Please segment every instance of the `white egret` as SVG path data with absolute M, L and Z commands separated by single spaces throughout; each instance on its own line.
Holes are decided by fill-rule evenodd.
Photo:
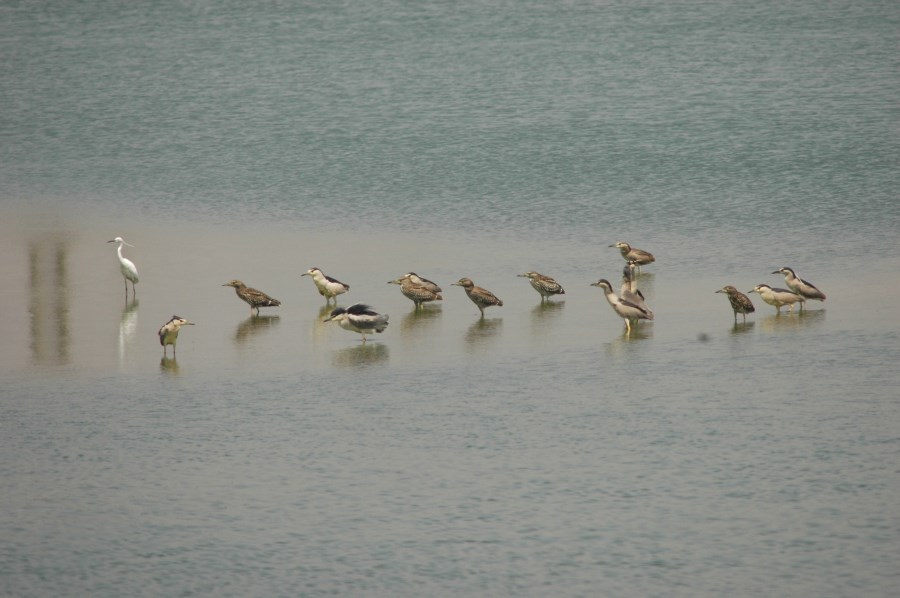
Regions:
M 134 246 L 127 243 L 119 236 L 107 242 L 117 244 L 117 253 L 121 272 L 125 281 L 126 299 L 127 297 L 128 281 L 132 282 L 132 291 L 134 296 L 135 290 L 135 284 L 139 281 L 137 268 L 134 263 L 123 256 L 122 251 L 123 244 L 133 248 Z

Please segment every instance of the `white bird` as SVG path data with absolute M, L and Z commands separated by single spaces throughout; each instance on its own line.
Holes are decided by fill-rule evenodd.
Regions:
M 327 305 L 333 298 L 336 304 L 336 296 L 350 291 L 350 286 L 324 274 L 319 268 L 313 267 L 300 276 L 311 276 L 320 294 L 326 298 Z
M 137 268 L 134 263 L 123 256 L 122 251 L 123 244 L 133 248 L 134 246 L 127 243 L 120 237 L 117 237 L 106 242 L 111 243 L 117 243 L 117 253 L 121 272 L 125 281 L 126 299 L 128 291 L 128 281 L 132 282 L 132 293 L 134 296 L 135 290 L 134 285 L 139 281 Z
M 334 321 L 338 322 L 339 326 L 344 329 L 353 332 L 359 332 L 362 336 L 362 341 L 365 342 L 367 333 L 381 333 L 387 328 L 389 316 L 386 314 L 379 314 L 373 310 L 370 306 L 358 303 L 346 308 L 337 307 L 331 313 L 329 317 L 324 320 L 324 322 Z
M 766 284 L 759 284 L 747 293 L 758 293 L 764 302 L 768 304 L 776 307 L 776 311 L 780 314 L 780 307 L 787 304 L 791 313 L 793 310 L 793 304 L 797 302 L 803 303 L 805 300 L 802 296 L 789 290 L 780 288 L 773 288 Z
M 655 319 L 652 312 L 635 304 L 617 297 L 608 281 L 603 278 L 590 285 L 603 289 L 608 302 L 617 314 L 624 319 L 627 333 L 631 331 L 632 320 L 635 322 L 642 319 L 651 320 Z
M 171 319 L 159 329 L 158 333 L 160 342 L 164 349 L 164 356 L 167 356 L 167 345 L 173 345 L 173 359 L 175 356 L 177 339 L 181 326 L 186 325 L 193 325 L 195 324 L 174 314 Z

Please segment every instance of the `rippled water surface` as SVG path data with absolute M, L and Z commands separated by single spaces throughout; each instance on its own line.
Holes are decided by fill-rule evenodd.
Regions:
M 11 596 L 124 595 L 894 596 L 900 555 L 900 402 L 897 398 L 900 328 L 893 300 L 900 291 L 897 43 L 900 12 L 895 2 L 569 2 L 89 3 L 8 3 L 0 9 L 0 259 L 4 281 L 0 333 L 0 587 Z M 605 277 L 618 289 L 623 261 L 610 245 L 620 239 L 657 254 L 638 281 L 656 317 L 628 334 L 592 282 Z M 777 312 L 752 294 L 757 312 L 735 324 L 721 286 L 785 285 L 777 267 L 790 266 L 828 293 L 801 313 Z M 304 271 L 315 265 L 352 286 L 339 304 L 362 301 L 391 316 L 389 329 L 365 342 L 336 326 Z M 417 312 L 389 281 L 411 270 L 442 284 L 444 300 Z M 256 318 L 224 283 L 237 277 L 282 301 Z M 136 299 L 126 298 L 111 238 L 120 235 L 141 274 Z M 177 358 L 163 357 L 155 331 L 175 313 L 197 323 L 180 334 Z M 453 282 L 465 275 L 497 294 L 505 304 L 480 313 Z M 567 292 L 545 304 L 519 274 L 530 269 L 554 276 Z

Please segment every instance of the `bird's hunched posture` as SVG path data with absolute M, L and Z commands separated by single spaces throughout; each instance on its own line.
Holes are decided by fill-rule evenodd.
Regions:
M 221 286 L 229 286 L 234 288 L 237 296 L 244 301 L 250 306 L 251 317 L 255 311 L 258 316 L 260 307 L 280 306 L 281 302 L 271 297 L 265 293 L 254 288 L 248 287 L 239 280 L 233 280 Z
M 647 304 L 644 296 L 637 286 L 637 279 L 635 275 L 635 270 L 637 267 L 635 260 L 629 260 L 623 270 L 623 281 L 620 290 L 620 299 L 631 303 L 645 310 L 652 316 L 652 312 Z
M 387 327 L 389 318 L 388 314 L 379 314 L 373 310 L 370 306 L 358 303 L 345 308 L 338 307 L 333 310 L 328 318 L 324 320 L 325 322 L 334 321 L 338 322 L 339 326 L 346 330 L 362 334 L 362 341 L 366 342 L 366 334 L 374 332 L 379 333 L 383 332 Z
M 826 300 L 826 295 L 811 283 L 796 276 L 795 272 L 790 268 L 786 267 L 782 267 L 778 270 L 771 273 L 774 274 L 780 273 L 784 275 L 786 284 L 790 290 L 806 299 L 822 301 Z M 804 302 L 800 302 L 800 309 L 802 310 L 804 306 Z
M 300 276 L 310 276 L 314 283 L 320 294 L 326 298 L 327 305 L 333 298 L 336 304 L 336 296 L 350 291 L 350 286 L 324 274 L 319 268 L 313 267 Z
M 435 293 L 441 293 L 442 291 L 441 287 L 435 283 L 427 279 L 421 277 L 413 272 L 409 272 L 404 275 L 404 277 L 408 277 L 411 282 L 416 285 L 422 286 L 429 290 Z
M 433 283 L 430 284 L 430 288 L 424 284 L 416 283 L 413 278 L 414 273 L 408 273 L 397 279 L 388 282 L 388 284 L 398 284 L 402 294 L 414 302 L 416 309 L 417 309 L 427 302 L 443 300 L 439 289 L 437 292 L 431 289 L 436 288 L 440 289 Z M 424 278 L 416 277 L 421 281 L 426 282 Z
M 529 271 L 517 276 L 527 278 L 532 287 L 540 294 L 542 303 L 554 295 L 566 293 L 560 284 L 552 278 L 533 271 Z
M 601 288 L 604 292 L 608 302 L 617 314 L 625 320 L 626 332 L 631 332 L 632 321 L 636 322 L 639 320 L 653 320 L 654 315 L 648 310 L 616 296 L 610 283 L 606 279 L 601 279 L 591 285 Z
M 780 288 L 773 288 L 766 284 L 759 284 L 747 293 L 758 293 L 764 302 L 768 304 L 776 307 L 776 311 L 780 314 L 780 307 L 787 304 L 791 313 L 795 302 L 803 303 L 806 300 L 801 296 L 789 290 Z
M 123 256 L 122 251 L 123 245 L 133 246 L 126 243 L 121 237 L 117 237 L 106 242 L 117 244 L 117 253 L 121 272 L 125 281 L 126 299 L 128 292 L 128 281 L 132 282 L 132 294 L 135 295 L 135 284 L 139 281 L 138 274 L 135 264 L 131 261 Z
M 738 313 L 742 314 L 744 323 L 746 320 L 746 314 L 755 312 L 755 308 L 749 298 L 744 294 L 737 290 L 734 286 L 727 285 L 721 289 L 716 291 L 716 293 L 725 293 L 734 311 L 734 320 L 736 324 L 736 317 Z
M 484 309 L 491 306 L 503 306 L 503 302 L 492 293 L 485 289 L 474 285 L 473 281 L 464 277 L 455 283 L 451 283 L 451 286 L 462 286 L 470 300 L 479 308 L 482 318 L 484 315 Z
M 159 329 L 158 333 L 160 342 L 164 350 L 164 356 L 167 356 L 167 345 L 173 345 L 173 359 L 175 356 L 177 338 L 181 327 L 185 325 L 193 325 L 195 324 L 174 314 L 171 319 Z
M 626 261 L 634 261 L 638 268 L 639 273 L 640 271 L 640 266 L 649 264 L 655 261 L 655 257 L 649 252 L 639 249 L 631 247 L 628 243 L 620 241 L 608 247 L 614 247 L 619 249 L 622 256 Z

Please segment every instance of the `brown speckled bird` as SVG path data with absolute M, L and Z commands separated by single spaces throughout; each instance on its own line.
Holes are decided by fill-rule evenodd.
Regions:
M 742 314 L 744 323 L 746 320 L 746 314 L 755 312 L 755 308 L 748 296 L 740 292 L 733 286 L 727 285 L 715 293 L 725 293 L 734 311 L 734 320 L 736 323 L 736 317 L 738 313 Z
M 503 302 L 492 293 L 485 289 L 474 285 L 473 280 L 463 277 L 456 283 L 452 283 L 452 286 L 462 286 L 470 300 L 479 308 L 482 318 L 484 315 L 484 309 L 491 306 L 503 306 Z
M 281 302 L 256 289 L 247 286 L 239 280 L 233 280 L 228 283 L 223 284 L 222 286 L 229 286 L 234 288 L 238 297 L 244 301 L 250 306 L 251 314 L 255 311 L 258 316 L 260 307 L 279 306 Z

